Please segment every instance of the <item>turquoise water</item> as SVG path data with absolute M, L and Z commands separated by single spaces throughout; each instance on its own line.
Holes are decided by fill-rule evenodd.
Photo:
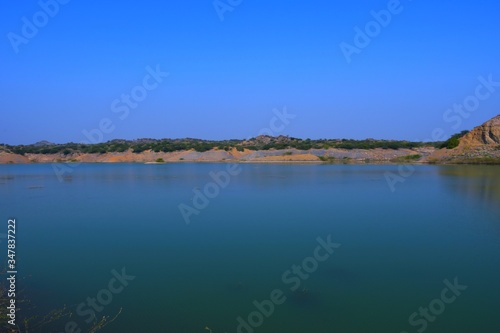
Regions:
M 77 166 L 60 181 L 50 165 L 0 165 L 0 206 L 3 220 L 0 232 L 7 232 L 7 218 L 15 216 L 17 223 L 18 284 L 33 306 L 17 312 L 20 317 L 34 313 L 42 315 L 66 305 L 74 314 L 32 332 L 64 332 L 66 323 L 72 320 L 83 333 L 89 330 L 88 315 L 76 315 L 77 307 L 83 302 L 82 312 L 91 309 L 86 300 L 98 296 L 107 302 L 96 314 L 113 316 L 122 308 L 120 316 L 100 332 L 207 332 L 206 325 L 214 332 L 419 332 L 499 332 L 500 284 L 500 171 L 499 167 L 467 166 L 415 166 L 415 171 L 391 190 L 385 176 L 388 171 L 398 175 L 398 166 L 362 165 L 282 165 L 242 164 L 240 173 L 230 177 L 230 182 L 186 224 L 179 210 L 179 204 L 192 205 L 193 189 L 203 190 L 212 180 L 209 173 L 226 170 L 227 164 L 152 164 L 90 164 Z M 468 286 L 449 305 L 440 300 L 446 279 L 452 283 L 456 277 L 459 284 Z M 332 242 L 340 244 L 324 261 L 313 260 L 319 237 L 325 240 L 330 236 Z M 266 305 L 273 290 L 284 292 L 270 317 L 256 313 L 255 300 Z M 120 292 L 110 293 L 109 281 L 124 268 L 130 279 Z M 301 285 L 293 292 L 294 283 L 282 277 L 292 265 L 308 264 L 308 277 L 291 272 L 287 276 Z M 414 317 L 413 327 L 408 318 L 432 302 L 436 315 L 427 320 L 421 315 Z M 238 316 L 249 322 L 249 314 L 256 327 L 238 328 Z M 1 238 L 2 264 L 6 241 Z M 322 258 L 328 253 L 321 247 Z

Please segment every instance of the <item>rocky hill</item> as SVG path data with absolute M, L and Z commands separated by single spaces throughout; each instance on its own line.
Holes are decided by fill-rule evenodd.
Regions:
M 478 126 L 461 138 L 458 146 L 452 149 L 443 149 L 436 151 L 427 158 L 427 162 L 442 163 L 463 163 L 500 164 L 500 115 L 497 116 Z
M 464 147 L 468 147 L 480 145 L 500 145 L 500 114 L 481 125 L 475 128 L 461 139 L 460 145 Z

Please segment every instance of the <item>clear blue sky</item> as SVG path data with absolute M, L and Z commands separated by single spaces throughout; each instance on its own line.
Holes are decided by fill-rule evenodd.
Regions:
M 170 1 L 112 2 L 71 0 L 44 24 L 39 1 L 21 1 L 4 1 L 0 6 L 0 89 L 0 143 L 25 144 L 46 140 L 58 143 L 83 141 L 82 131 L 98 127 L 101 119 L 109 118 L 115 129 L 103 135 L 104 141 L 119 138 L 172 138 L 193 137 L 207 139 L 243 138 L 257 135 L 262 128 L 268 127 L 275 108 L 286 109 L 297 117 L 279 134 L 305 138 L 371 138 L 421 140 L 429 139 L 434 128 L 443 128 L 446 137 L 463 129 L 469 129 L 500 113 L 500 86 L 459 124 L 442 120 L 444 111 L 474 94 L 480 75 L 500 82 L 500 3 L 495 0 L 473 1 L 446 1 L 401 0 L 402 12 L 392 15 L 392 21 L 358 54 L 353 54 L 349 65 L 338 45 L 343 42 L 353 44 L 356 25 L 362 29 L 373 19 L 370 12 L 388 8 L 388 1 L 284 1 L 244 0 L 220 20 L 212 1 Z M 158 66 L 170 75 L 122 120 L 111 109 L 112 102 L 141 84 L 149 66 Z M 34 15 L 41 26 L 35 36 L 18 45 L 17 54 L 9 38 L 9 32 L 22 36 L 23 16 L 33 23 Z

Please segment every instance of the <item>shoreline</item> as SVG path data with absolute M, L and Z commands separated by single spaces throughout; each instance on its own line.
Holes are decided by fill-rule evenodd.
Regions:
M 90 153 L 56 154 L 41 154 L 27 153 L 22 155 L 9 152 L 0 152 L 0 164 L 53 164 L 104 163 L 140 163 L 153 165 L 157 164 L 178 163 L 233 163 L 274 164 L 368 164 L 380 165 L 421 164 L 436 164 L 445 165 L 454 164 L 461 165 L 466 164 L 479 165 L 483 164 L 494 165 L 500 165 L 500 146 L 481 147 L 466 147 L 460 146 L 454 149 L 438 149 L 430 147 L 407 149 L 384 149 L 380 148 L 370 149 L 340 149 L 336 148 L 303 150 L 293 149 L 246 150 L 241 152 L 235 149 L 227 151 L 217 149 L 201 152 L 194 150 L 187 150 L 171 152 L 155 152 L 150 150 L 135 154 L 132 150 L 122 152 Z
M 59 161 L 37 162 L 5 163 L 0 163 L 0 165 L 37 165 L 60 164 L 68 165 L 91 164 L 132 164 L 155 165 L 182 164 L 263 164 L 261 165 L 271 164 L 312 165 L 441 165 L 488 165 L 493 166 L 500 165 L 500 161 L 490 162 L 487 161 L 481 162 L 463 160 L 457 161 L 415 161 L 411 162 L 397 161 L 368 161 L 356 160 L 332 162 L 319 161 L 280 161 L 276 160 L 260 161 L 230 160 L 210 161 L 205 160 L 203 161 L 177 161 L 155 162 L 130 161 L 110 162 L 77 162 Z

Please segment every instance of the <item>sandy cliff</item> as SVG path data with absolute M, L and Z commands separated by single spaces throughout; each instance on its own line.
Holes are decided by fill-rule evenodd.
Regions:
M 439 163 L 491 163 L 500 164 L 500 114 L 477 127 L 460 139 L 460 144 L 455 149 L 441 149 L 436 151 L 427 158 L 427 161 Z
M 461 139 L 460 145 L 464 147 L 468 147 L 482 145 L 496 145 L 500 144 L 500 114 L 481 125 L 475 128 Z

